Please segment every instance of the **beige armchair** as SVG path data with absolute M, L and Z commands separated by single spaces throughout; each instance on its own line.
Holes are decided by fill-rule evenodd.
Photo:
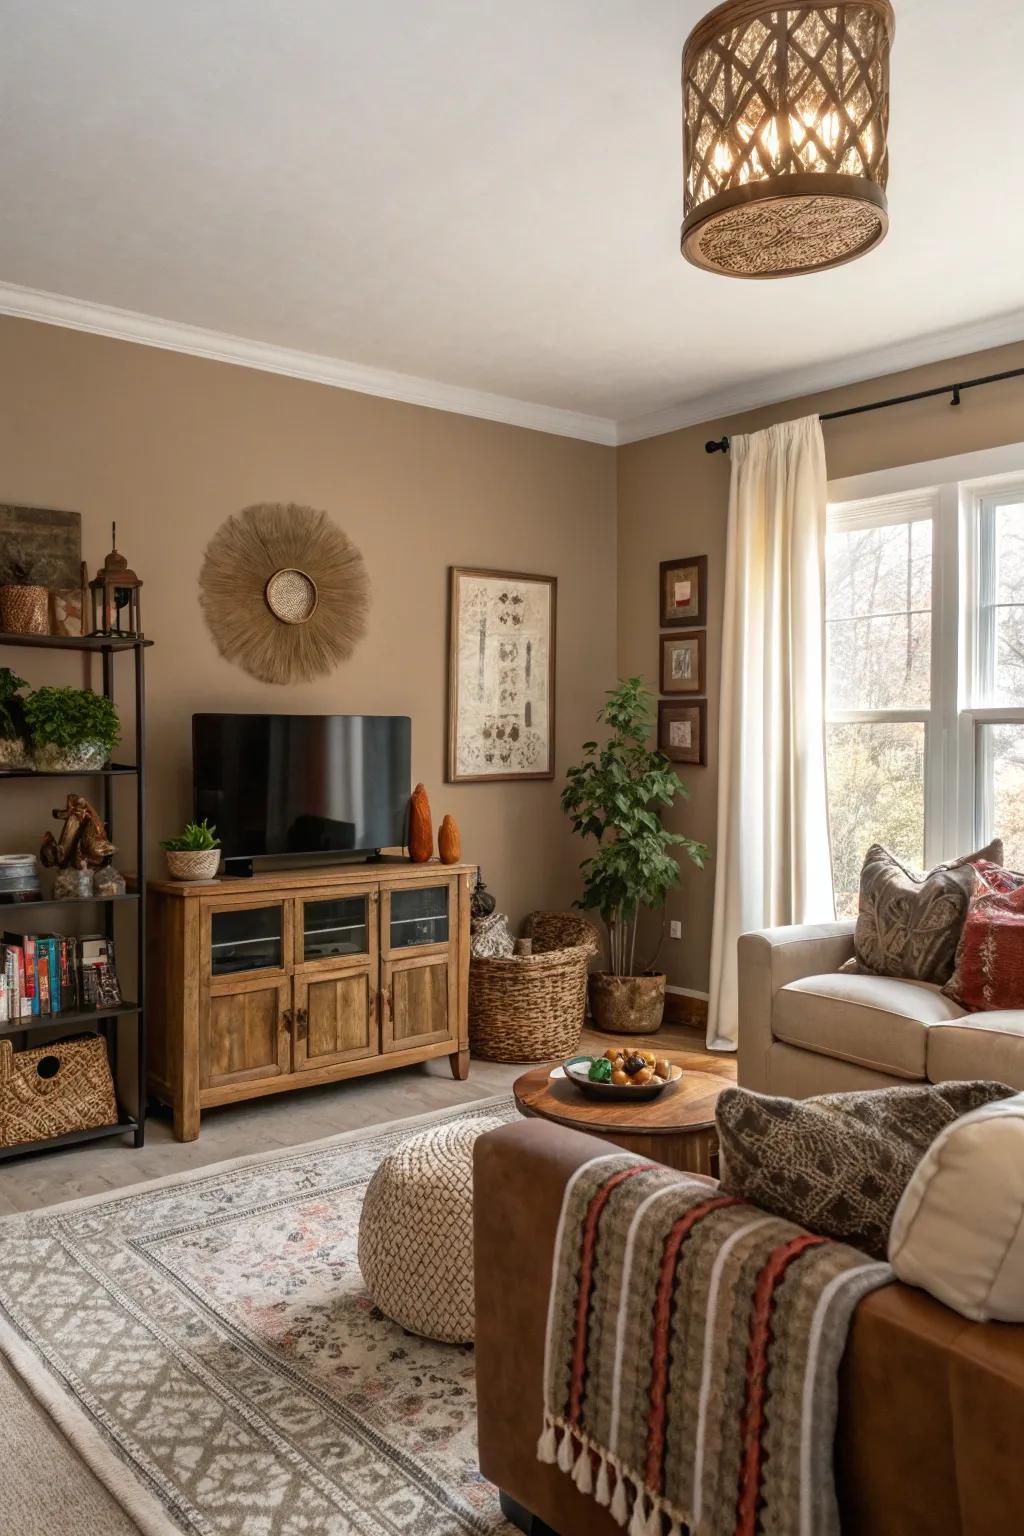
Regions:
M 919 1082 L 979 1078 L 998 1080 L 1024 1092 L 1024 1009 L 968 1014 L 934 984 L 839 971 L 854 954 L 852 921 L 775 928 L 742 935 L 738 947 L 739 1019 L 738 1080 L 741 1085 L 762 1092 L 801 1098 L 816 1094 Z

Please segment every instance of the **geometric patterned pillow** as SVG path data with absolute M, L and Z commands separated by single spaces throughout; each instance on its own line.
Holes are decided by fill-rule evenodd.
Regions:
M 845 1241 L 882 1260 L 887 1256 L 889 1234 L 896 1207 L 920 1159 L 941 1130 L 966 1112 L 1014 1094 L 1012 1089 L 995 1082 L 963 1082 L 823 1095 L 799 1101 L 733 1088 L 721 1092 L 715 1116 L 720 1146 L 722 1189 L 818 1235 Z
M 944 984 L 952 973 L 956 950 L 974 887 L 976 860 L 1002 864 L 1003 843 L 997 838 L 985 848 L 925 873 L 910 870 L 880 843 L 869 847 L 861 873 L 858 912 L 854 937 L 856 961 L 843 969 Z
M 1024 876 L 984 861 L 979 863 L 975 888 L 957 947 L 954 972 L 942 990 L 971 1012 L 1024 1008 Z

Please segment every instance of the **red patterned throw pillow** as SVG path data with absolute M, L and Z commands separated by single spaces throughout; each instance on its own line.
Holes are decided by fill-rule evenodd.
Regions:
M 981 859 L 976 865 L 975 886 L 957 948 L 953 974 L 942 990 L 970 1011 L 989 1011 L 1024 1007 L 1024 876 Z

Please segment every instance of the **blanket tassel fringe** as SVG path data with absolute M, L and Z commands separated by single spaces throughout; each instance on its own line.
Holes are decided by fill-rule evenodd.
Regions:
M 614 1520 L 623 1528 L 628 1527 L 627 1536 L 684 1536 L 689 1524 L 671 1507 L 651 1493 L 642 1482 L 626 1471 L 610 1453 L 595 1444 L 573 1427 L 546 1414 L 544 1428 L 538 1442 L 537 1459 L 544 1464 L 555 1465 L 564 1473 L 570 1475 L 580 1494 L 592 1495 L 598 1504 L 609 1509 Z M 596 1456 L 598 1465 L 595 1483 L 593 1461 Z

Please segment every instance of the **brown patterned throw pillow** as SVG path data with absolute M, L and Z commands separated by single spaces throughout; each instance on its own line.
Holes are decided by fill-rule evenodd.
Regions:
M 1013 1095 L 1013 1090 L 996 1082 L 973 1081 L 824 1095 L 798 1101 L 731 1087 L 719 1096 L 716 1117 L 722 1160 L 721 1184 L 725 1191 L 821 1235 L 848 1242 L 879 1258 L 886 1258 L 889 1232 L 898 1202 L 919 1160 L 940 1131 L 955 1119 L 982 1105 Z
M 924 873 L 909 869 L 881 844 L 872 845 L 866 854 L 860 881 L 859 903 L 854 938 L 856 957 L 841 969 L 944 984 L 952 973 L 956 950 L 974 886 L 974 863 L 982 859 L 1001 865 L 1004 845 L 996 838 L 987 847 Z

